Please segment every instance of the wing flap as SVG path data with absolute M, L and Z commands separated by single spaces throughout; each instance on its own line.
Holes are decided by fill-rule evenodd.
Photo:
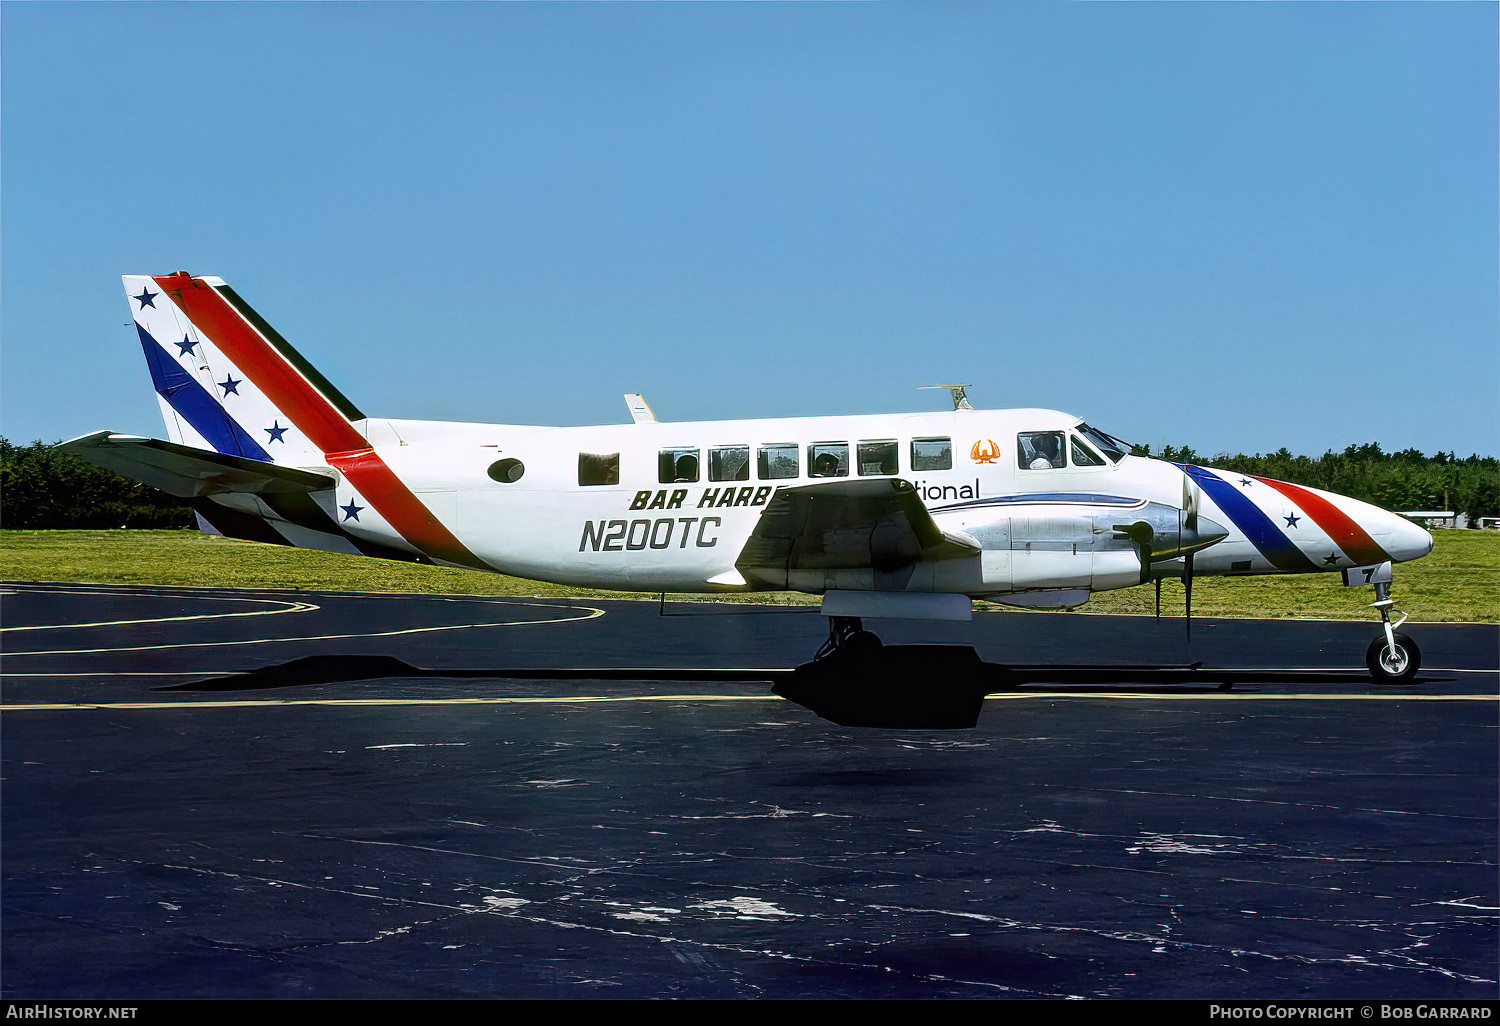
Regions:
M 151 438 L 100 431 L 62 443 L 57 447 L 94 464 L 186 499 L 230 492 L 262 494 L 306 493 L 332 488 L 337 482 L 333 475 L 277 465 Z
M 968 536 L 942 531 L 919 500 L 913 487 L 903 479 L 885 478 L 869 480 L 841 481 L 782 489 L 769 501 L 735 565 L 746 577 L 777 587 L 786 587 L 789 572 L 873 569 L 878 572 L 889 572 L 921 562 L 977 556 L 981 546 Z

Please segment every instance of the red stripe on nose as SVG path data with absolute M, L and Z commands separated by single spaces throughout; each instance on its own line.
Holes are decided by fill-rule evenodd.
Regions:
M 1322 495 L 1304 487 L 1271 479 L 1255 478 L 1278 491 L 1299 506 L 1344 552 L 1349 558 L 1360 564 L 1383 562 L 1392 558 L 1354 519 Z

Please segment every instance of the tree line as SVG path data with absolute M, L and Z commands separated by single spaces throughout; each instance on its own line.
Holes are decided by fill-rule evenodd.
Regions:
M 1429 456 L 1413 449 L 1386 454 L 1376 442 L 1314 457 L 1293 455 L 1285 447 L 1269 455 L 1202 456 L 1189 447 L 1166 446 L 1153 454 L 1145 445 L 1134 448 L 1135 454 L 1273 478 L 1347 495 L 1391 510 L 1449 510 L 1468 513 L 1472 518 L 1500 516 L 1500 460 L 1472 455 L 1459 460 L 1452 451 Z M 23 447 L 0 437 L 0 527 L 15 529 L 81 528 L 189 528 L 195 525 L 191 509 L 177 498 L 98 467 L 39 441 Z
M 1342 494 L 1394 511 L 1440 510 L 1467 513 L 1471 519 L 1500 515 L 1500 459 L 1473 455 L 1460 459 L 1451 450 L 1429 456 L 1413 448 L 1386 454 L 1378 443 L 1349 446 L 1340 453 L 1329 451 L 1320 457 L 1296 456 L 1284 447 L 1272 454 L 1202 456 L 1191 449 L 1168 446 L 1153 454 L 1147 446 L 1132 449 L 1137 454 L 1280 480 Z
M 0 437 L 0 527 L 11 529 L 193 528 L 193 512 L 179 498 L 101 468 L 37 440 L 24 448 Z

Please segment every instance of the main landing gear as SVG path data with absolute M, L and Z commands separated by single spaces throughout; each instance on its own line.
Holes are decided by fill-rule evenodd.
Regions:
M 864 630 L 861 618 L 857 617 L 834 616 L 829 618 L 829 637 L 814 656 L 814 661 L 826 659 L 838 653 L 844 653 L 857 658 L 875 654 L 882 646 L 881 640 L 872 632 Z
M 1385 580 L 1372 580 L 1377 600 L 1371 604 L 1381 615 L 1383 632 L 1372 641 L 1366 652 L 1366 664 L 1374 680 L 1379 684 L 1398 685 L 1411 683 L 1420 667 L 1420 649 L 1410 636 L 1398 630 L 1408 617 L 1395 608 L 1395 601 L 1389 597 L 1391 583 L 1389 564 L 1385 564 Z M 1392 622 L 1392 613 L 1396 613 L 1400 618 Z
M 864 629 L 860 617 L 829 616 L 829 636 L 812 660 L 796 667 L 791 677 L 777 683 L 772 691 L 839 725 L 909 729 L 965 729 L 975 727 L 985 696 L 995 682 L 973 647 L 945 645 L 884 645 L 875 634 Z

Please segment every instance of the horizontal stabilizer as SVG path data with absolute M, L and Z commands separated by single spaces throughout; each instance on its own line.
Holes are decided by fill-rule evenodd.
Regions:
M 62 443 L 57 447 L 94 464 L 186 499 L 230 492 L 262 494 L 308 493 L 333 488 L 336 482 L 332 475 L 282 466 L 151 438 L 100 431 Z

